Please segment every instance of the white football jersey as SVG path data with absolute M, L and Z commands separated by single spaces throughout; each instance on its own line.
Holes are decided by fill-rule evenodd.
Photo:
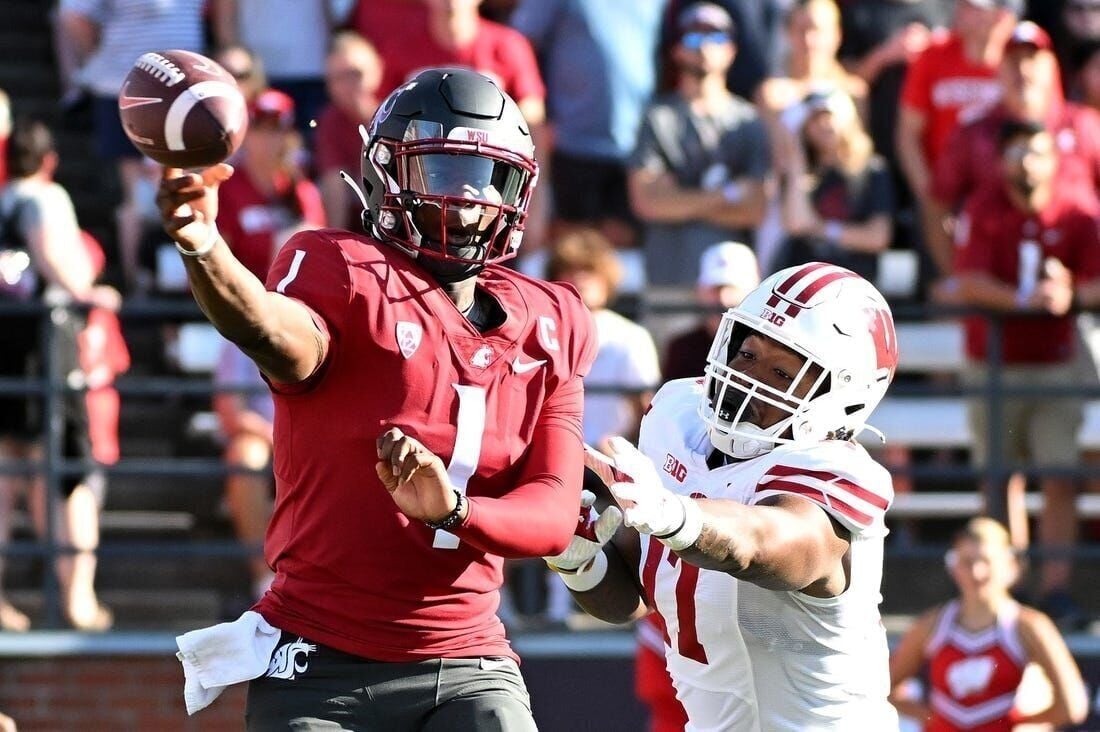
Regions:
M 688 566 L 656 539 L 642 537 L 641 584 L 666 625 L 666 655 L 671 676 L 690 719 L 689 730 L 897 730 L 897 715 L 889 701 L 888 649 L 879 611 L 885 512 L 893 497 L 890 475 L 855 442 L 827 441 L 807 446 L 782 445 L 763 456 L 710 470 L 705 461 L 714 449 L 697 411 L 702 389 L 700 380 L 671 381 L 660 390 L 642 423 L 639 447 L 655 464 L 666 488 L 683 495 L 734 500 L 748 505 L 780 493 L 793 493 L 816 503 L 851 533 L 850 586 L 836 598 L 815 598 L 799 592 L 769 590 L 716 571 Z

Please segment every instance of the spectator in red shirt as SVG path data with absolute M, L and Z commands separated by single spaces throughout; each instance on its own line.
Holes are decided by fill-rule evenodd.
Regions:
M 931 192 L 934 199 L 948 210 L 958 209 L 968 196 L 984 185 L 1000 183 L 1000 170 L 997 137 L 1005 121 L 1009 119 L 1042 122 L 1053 134 L 1059 149 L 1059 184 L 1094 191 L 1100 183 L 1100 115 L 1080 105 L 1064 101 L 1057 61 L 1050 37 L 1043 29 L 1031 22 L 1023 22 L 1017 26 L 1007 46 L 998 73 L 1004 91 L 1001 103 L 981 119 L 955 128 L 936 167 Z
M 300 149 L 300 139 L 294 129 L 294 103 L 288 95 L 270 88 L 260 94 L 252 106 L 250 126 L 235 164 L 239 171 L 219 189 L 219 229 L 238 259 L 259 278 L 265 276 L 281 245 L 297 230 L 325 226 L 325 219 L 320 192 L 301 172 L 295 158 Z
M 942 300 L 995 310 L 1008 315 L 1002 322 L 1003 383 L 1007 387 L 1064 385 L 1082 380 L 1074 363 L 1076 340 L 1073 318 L 1068 314 L 1073 302 L 1089 308 L 1100 303 L 1100 207 L 1092 192 L 1055 185 L 1059 153 L 1054 135 L 1039 123 L 1007 121 L 998 136 L 1003 184 L 981 190 L 968 200 L 956 230 L 955 277 L 941 285 L 937 293 Z M 1078 459 L 1077 432 L 1084 416 L 1082 399 L 1035 397 L 1006 398 L 1000 426 L 1006 462 L 1029 460 L 1043 467 L 1076 465 Z M 1046 550 L 1067 550 L 1076 542 L 1075 481 L 1059 476 L 1045 476 L 1039 481 L 1046 501 L 1039 524 L 1040 542 Z M 1064 618 L 1073 610 L 1066 593 L 1070 577 L 1070 561 L 1058 559 L 1044 562 L 1040 576 L 1045 609 L 1056 618 Z M 978 316 L 966 318 L 966 351 L 973 364 L 965 376 L 975 387 L 986 382 L 987 322 Z M 989 425 L 984 398 L 970 402 L 974 461 L 985 463 Z M 1045 313 L 1048 317 L 1013 318 L 1013 313 Z
M 930 46 L 909 66 L 902 92 L 900 113 L 896 135 L 896 151 L 899 163 L 920 209 L 926 250 L 941 273 L 950 272 L 951 262 L 950 240 L 939 226 L 944 213 L 930 196 L 931 177 L 949 135 L 958 123 L 976 119 L 998 101 L 1001 87 L 995 77 L 1005 45 L 1023 8 L 1023 0 L 958 0 L 953 30 L 946 34 L 936 34 Z
M 412 35 L 425 33 L 428 13 L 425 0 L 359 0 L 351 16 L 349 26 L 373 44 L 384 61 L 388 72 L 383 77 L 380 93 L 383 97 L 407 78 L 393 71 L 393 60 L 410 53 L 409 48 L 419 49 L 419 39 L 413 42 Z
M 405 23 L 396 37 L 381 39 L 372 33 L 366 34 L 376 45 L 384 60 L 382 93 L 387 94 L 418 71 L 427 67 L 456 66 L 468 67 L 491 78 L 515 100 L 528 123 L 541 161 L 549 160 L 549 140 L 545 131 L 546 113 L 545 103 L 546 91 L 531 43 L 518 30 L 482 18 L 478 11 L 482 0 L 422 0 L 428 9 L 423 24 L 416 24 L 412 15 Z M 548 224 L 546 191 L 545 187 L 537 189 L 525 229 L 524 243 L 529 252 L 542 246 Z
M 545 119 L 545 91 L 533 50 L 522 34 L 508 27 L 480 17 L 478 10 L 481 0 L 421 0 L 426 9 L 418 11 L 411 7 L 402 8 L 391 0 L 393 15 L 399 19 L 397 26 L 384 36 L 385 22 L 381 27 L 361 22 L 373 13 L 385 15 L 385 9 L 359 10 L 355 26 L 377 48 L 385 63 L 381 92 L 386 95 L 424 67 L 462 65 L 490 76 L 516 101 L 530 125 L 540 125 Z
M 341 170 L 355 178 L 359 177 L 363 143 L 359 130 L 360 125 L 368 125 L 379 104 L 378 92 L 383 68 L 381 58 L 371 44 L 353 31 L 342 31 L 333 38 L 326 61 L 325 79 L 330 102 L 320 114 L 315 139 L 314 164 L 329 226 L 359 229 L 358 215 L 361 204 L 340 175 Z

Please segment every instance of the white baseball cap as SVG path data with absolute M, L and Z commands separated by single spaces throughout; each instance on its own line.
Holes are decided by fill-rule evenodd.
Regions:
M 712 245 L 705 250 L 700 259 L 698 285 L 703 287 L 726 286 L 738 286 L 748 291 L 754 288 L 760 283 L 760 275 L 757 260 L 751 248 L 740 242 L 727 241 Z

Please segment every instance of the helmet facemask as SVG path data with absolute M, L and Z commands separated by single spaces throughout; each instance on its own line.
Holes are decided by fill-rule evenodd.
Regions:
M 379 178 L 387 184 L 376 221 L 370 222 L 379 236 L 404 248 L 441 280 L 459 280 L 476 274 L 487 264 L 503 261 L 515 255 L 519 245 L 538 168 L 533 161 L 522 154 L 482 142 L 444 139 L 438 124 L 417 120 L 409 125 L 403 142 L 377 138 L 365 153 Z
M 752 329 L 749 325 L 739 322 L 735 310 L 725 314 L 709 354 L 705 372 L 704 391 L 699 411 L 708 428 L 711 440 L 716 449 L 736 459 L 750 459 L 767 453 L 777 445 L 821 439 L 810 420 L 803 418 L 816 403 L 829 400 L 830 370 L 803 350 L 790 343 L 775 341 L 804 357 L 804 361 L 786 389 L 779 390 L 731 367 L 731 363 L 746 339 L 753 334 L 767 338 L 771 336 Z M 766 407 L 777 409 L 783 416 L 772 424 L 762 426 L 759 422 Z

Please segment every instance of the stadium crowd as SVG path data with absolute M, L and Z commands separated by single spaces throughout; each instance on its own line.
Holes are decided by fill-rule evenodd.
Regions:
M 466 66 L 490 77 L 515 100 L 530 126 L 541 170 L 519 256 L 510 265 L 529 275 L 572 283 L 593 315 L 600 348 L 585 381 L 584 441 L 597 446 L 615 434 L 635 438 L 652 394 L 663 380 L 701 375 L 722 308 L 735 305 L 766 276 L 814 259 L 848 268 L 876 284 L 890 302 L 982 308 L 1004 314 L 1000 354 L 1006 386 L 1095 384 L 1094 323 L 1075 309 L 1100 307 L 1100 6 L 1096 0 L 569 0 L 59 0 L 54 17 L 60 116 L 88 113 L 92 122 L 88 153 L 117 174 L 121 193 L 112 236 L 99 243 L 79 229 L 80 214 L 53 175 L 61 161 L 50 130 L 0 93 L 0 298 L 82 306 L 58 329 L 66 373 L 82 373 L 83 398 L 65 401 L 65 455 L 108 464 L 119 460 L 119 397 L 110 384 L 131 365 L 118 309 L 141 298 L 186 296 L 187 286 L 152 197 L 161 172 L 129 143 L 118 121 L 117 94 L 134 59 L 150 49 L 181 48 L 213 55 L 237 80 L 249 102 L 250 129 L 219 192 L 219 230 L 238 260 L 263 281 L 285 242 L 302 229 L 360 227 L 362 204 L 340 172 L 359 178 L 364 126 L 389 94 L 426 66 Z M 220 392 L 213 400 L 226 465 L 225 503 L 238 539 L 259 545 L 271 514 L 273 408 L 255 365 L 226 342 L 209 376 L 219 386 L 254 387 L 246 393 Z M 57 566 L 64 618 L 76 629 L 107 630 L 114 620 L 94 592 L 95 550 L 106 479 L 93 470 L 65 484 L 54 537 L 74 549 Z M 1004 402 L 1001 444 L 1008 459 L 1051 467 L 1076 467 L 1084 399 L 1019 397 Z M 1066 628 L 1083 620 L 1070 594 L 1071 562 L 1061 556 L 1079 541 L 1075 502 L 1081 481 L 1058 473 L 1037 481 L 1045 500 L 1037 531 L 1039 547 L 1057 556 L 1042 563 L 1033 602 Z M 40 457 L 41 415 L 24 400 L 5 395 L 0 430 L 0 459 Z M 0 475 L 0 545 L 11 537 L 14 506 L 24 496 L 37 534 L 47 534 L 42 480 Z M 564 626 L 573 616 L 573 601 L 559 582 L 547 581 L 541 607 L 502 605 L 503 620 L 514 627 Z M 0 377 L 32 375 L 40 362 L 37 320 L 12 316 Z M 965 318 L 966 385 L 982 387 L 989 358 L 985 318 Z M 671 301 L 707 311 L 681 332 L 645 327 L 647 307 Z M 988 404 L 970 399 L 971 461 L 980 467 L 988 457 Z M 0 554 L 0 630 L 29 628 L 28 616 L 4 597 Z M 262 596 L 272 577 L 261 556 L 251 559 L 252 595 Z M 905 466 L 913 460 L 903 444 L 881 452 L 887 464 Z M 165 328 L 165 338 L 180 348 L 178 330 Z M 915 651 L 902 676 L 916 674 Z M 902 470 L 895 489 L 910 485 Z

